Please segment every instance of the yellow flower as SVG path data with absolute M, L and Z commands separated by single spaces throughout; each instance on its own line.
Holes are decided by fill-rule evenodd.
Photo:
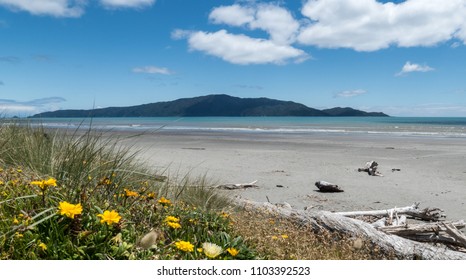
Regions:
M 147 198 L 150 199 L 154 199 L 156 195 L 154 192 L 151 192 L 147 194 Z
M 180 227 L 182 226 L 178 223 L 174 222 L 166 222 L 168 226 L 174 229 L 182 228 Z
M 47 250 L 47 245 L 42 242 L 41 241 L 39 245 L 38 245 L 43 251 Z
M 287 239 L 289 237 L 287 236 L 289 235 L 283 234 L 280 236 L 284 239 Z
M 235 257 L 239 252 L 237 249 L 233 248 L 229 248 L 225 250 L 232 256 Z
M 106 210 L 103 214 L 98 214 L 97 216 L 101 218 L 101 223 L 107 223 L 107 225 L 110 225 L 114 223 L 118 223 L 120 221 L 121 217 L 115 210 L 110 211 Z
M 161 197 L 158 201 L 158 203 L 162 204 L 164 206 L 170 206 L 172 204 L 170 200 L 166 199 L 165 197 Z
M 202 253 L 203 252 L 203 248 L 197 248 L 197 252 Z
M 204 242 L 202 245 L 203 250 L 205 255 L 210 258 L 214 258 L 221 254 L 223 250 L 222 249 L 221 247 L 213 243 L 208 242 Z
M 175 246 L 180 250 L 187 252 L 192 252 L 195 246 L 188 241 L 177 241 L 179 242 L 175 242 Z
M 47 179 L 49 180 L 33 181 L 29 183 L 32 185 L 37 185 L 39 188 L 44 189 L 47 187 L 52 186 L 57 186 L 56 179 L 52 178 Z
M 44 189 L 45 187 L 44 181 L 33 181 L 29 183 L 32 185 L 37 185 L 39 188 Z
M 230 216 L 228 213 L 222 212 L 221 215 L 222 217 L 227 218 Z
M 76 204 L 72 204 L 65 201 L 61 202 L 60 201 L 59 206 L 60 214 L 68 217 L 74 219 L 75 215 L 78 215 L 82 213 L 82 207 L 80 203 Z
M 124 189 L 125 193 L 125 196 L 128 197 L 138 197 L 139 195 L 138 193 L 127 189 Z
M 44 184 L 47 186 L 57 186 L 56 179 L 52 178 L 47 179 L 49 180 L 44 181 Z
M 22 238 L 24 235 L 18 232 L 15 232 L 15 237 L 18 238 Z
M 168 216 L 165 218 L 165 222 L 174 222 L 178 223 L 180 220 L 179 218 L 172 216 Z
M 272 236 L 273 241 L 274 240 L 278 239 L 278 237 L 276 236 Z
M 13 223 L 14 224 L 16 225 L 19 224 L 19 220 L 16 218 L 14 218 Z

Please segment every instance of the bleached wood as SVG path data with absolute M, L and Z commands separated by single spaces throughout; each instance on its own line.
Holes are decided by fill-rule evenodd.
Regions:
M 389 217 L 391 213 L 403 214 L 424 220 L 431 221 L 437 221 L 446 218 L 442 210 L 438 208 L 427 208 L 420 210 L 419 207 L 419 203 L 412 204 L 414 205 L 404 207 L 381 210 L 354 211 L 348 212 L 336 212 L 335 214 L 341 215 L 347 217 L 369 216 L 384 217 Z
M 443 225 L 446 229 L 446 232 L 451 236 L 458 242 L 462 244 L 463 247 L 466 247 L 466 237 L 463 233 L 458 230 L 458 227 L 453 224 L 443 223 Z M 463 222 L 463 226 L 464 228 L 464 224 Z

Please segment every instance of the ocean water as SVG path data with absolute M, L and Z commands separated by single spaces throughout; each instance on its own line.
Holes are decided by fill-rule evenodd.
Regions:
M 53 128 L 80 129 L 88 129 L 89 127 L 114 131 L 153 132 L 161 131 L 182 132 L 194 132 L 249 133 L 296 134 L 368 135 L 407 137 L 431 137 L 466 138 L 466 117 L 455 118 L 449 117 L 442 118 L 438 117 L 158 117 L 156 118 L 95 118 L 91 119 L 71 118 L 59 118 L 27 119 L 34 125 L 42 125 Z

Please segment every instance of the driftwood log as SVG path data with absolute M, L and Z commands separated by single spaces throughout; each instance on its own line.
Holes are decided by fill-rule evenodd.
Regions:
M 387 217 L 391 215 L 391 213 L 401 214 L 405 214 L 422 220 L 431 221 L 438 221 L 446 217 L 442 210 L 438 208 L 431 208 L 419 209 L 419 203 L 414 203 L 413 205 L 399 208 L 395 208 L 383 210 L 356 211 L 348 212 L 337 212 L 336 214 L 348 217 L 367 216 L 374 216 Z
M 324 181 L 319 181 L 315 183 L 315 186 L 322 192 L 343 192 L 343 191 L 338 185 Z
M 466 254 L 458 251 L 452 250 L 445 246 L 437 246 L 426 243 L 423 243 L 411 240 L 394 235 L 388 234 L 378 230 L 369 224 L 362 221 L 350 218 L 337 214 L 325 211 L 309 211 L 277 207 L 277 206 L 270 203 L 262 203 L 240 199 L 236 199 L 235 204 L 241 207 L 273 213 L 282 217 L 294 220 L 299 223 L 309 225 L 317 232 L 323 229 L 350 235 L 355 237 L 366 238 L 386 252 L 393 252 L 401 259 L 450 260 L 466 260 Z
M 368 161 L 370 162 L 366 162 L 365 166 L 362 168 L 358 168 L 358 171 L 361 172 L 367 172 L 369 175 L 374 176 L 384 176 L 379 172 L 377 171 L 378 165 L 378 163 L 374 161 Z
M 257 184 L 256 186 L 257 180 L 254 181 L 250 183 L 238 184 L 224 184 L 216 186 L 216 188 L 230 190 L 240 189 L 251 188 L 258 188 Z

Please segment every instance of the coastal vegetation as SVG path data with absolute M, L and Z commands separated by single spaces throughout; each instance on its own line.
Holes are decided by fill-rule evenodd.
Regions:
M 45 112 L 32 116 L 37 118 L 52 117 L 77 117 L 81 118 L 94 117 L 205 117 L 220 116 L 225 117 L 248 116 L 307 116 L 338 117 L 342 116 L 363 117 L 375 116 L 380 117 L 386 117 L 386 114 L 379 112 L 366 112 L 347 107 L 342 109 L 340 107 L 322 110 L 311 108 L 302 104 L 290 101 L 284 101 L 267 98 L 240 98 L 222 94 L 216 94 L 189 98 L 184 98 L 172 101 L 152 103 L 140 105 L 123 107 L 113 107 L 85 110 L 61 110 L 50 112 Z
M 392 257 L 363 240 L 353 239 L 330 232 L 316 235 L 309 228 L 269 214 L 248 211 L 234 206 L 231 201 L 210 186 L 207 178 L 168 178 L 153 172 L 137 159 L 138 152 L 125 145 L 120 145 L 119 139 L 94 130 L 76 131 L 52 130 L 26 124 L 4 123 L 0 130 L 0 259 L 158 259 L 379 259 Z

